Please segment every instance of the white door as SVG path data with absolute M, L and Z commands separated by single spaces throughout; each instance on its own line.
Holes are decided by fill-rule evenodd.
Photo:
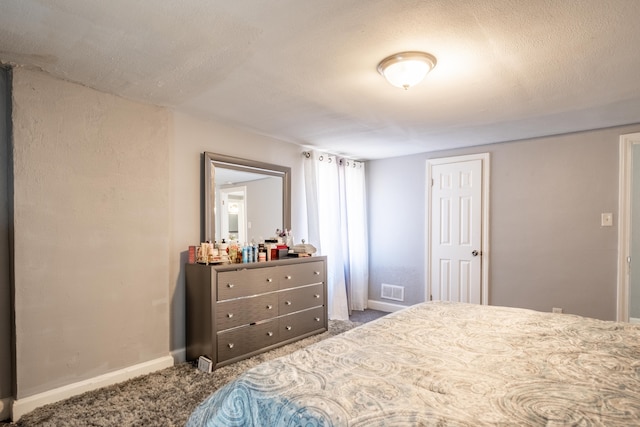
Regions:
M 621 135 L 620 140 L 619 173 L 619 208 L 618 231 L 618 283 L 617 320 L 624 322 L 636 322 L 640 315 L 640 254 L 640 242 L 638 238 L 640 227 L 640 214 L 638 213 L 640 205 L 637 182 L 640 182 L 640 160 L 640 133 Z
M 431 190 L 430 195 L 430 257 L 429 261 L 430 299 L 437 300 L 487 304 L 487 294 L 483 286 L 483 230 L 489 222 L 483 221 L 483 211 L 486 211 L 483 199 L 483 188 L 489 189 L 483 182 L 483 161 L 489 159 L 463 157 L 430 161 Z
M 224 238 L 228 242 L 231 240 L 235 240 L 242 244 L 247 241 L 247 223 L 245 214 L 246 210 L 247 195 L 246 186 L 238 186 L 236 187 L 224 187 L 220 189 L 220 239 Z M 234 227 L 231 227 L 231 217 L 234 217 Z M 232 231 L 231 228 L 238 228 Z

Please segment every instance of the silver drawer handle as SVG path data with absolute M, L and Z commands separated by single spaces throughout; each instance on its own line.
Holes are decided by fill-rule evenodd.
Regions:
M 273 332 L 269 331 L 268 333 L 267 331 L 267 335 L 270 337 L 273 336 Z
M 290 305 L 293 303 L 290 301 L 285 301 L 285 305 Z
M 293 328 L 290 326 L 286 326 L 286 330 L 290 330 L 289 331 Z
M 228 318 L 232 318 L 233 317 L 233 313 L 228 313 L 227 316 Z
M 267 309 L 270 310 L 274 307 L 273 306 L 269 304 L 269 305 L 266 306 Z
M 284 277 L 286 278 L 285 279 L 289 280 L 293 277 L 289 275 L 288 275 Z
M 229 343 L 228 346 L 229 349 L 231 349 L 235 346 L 234 345 L 233 343 Z
M 314 271 L 314 275 L 320 275 L 320 272 L 318 271 Z
M 229 288 L 233 288 L 235 285 L 232 283 L 228 283 L 227 286 Z
M 314 297 L 316 298 L 320 298 L 320 295 L 319 294 L 315 294 Z
M 269 283 L 273 281 L 273 279 L 272 278 L 268 278 L 267 281 L 268 283 L 269 281 Z
M 319 322 L 320 320 L 320 318 L 319 317 L 315 317 L 315 321 Z

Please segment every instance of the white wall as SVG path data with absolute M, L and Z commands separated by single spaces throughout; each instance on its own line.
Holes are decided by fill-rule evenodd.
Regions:
M 18 399 L 169 355 L 169 322 L 170 158 L 170 116 L 165 109 L 137 103 L 52 78 L 42 73 L 16 67 L 13 72 L 13 117 L 15 216 L 15 254 L 16 372 Z
M 522 307 L 551 312 L 552 307 L 562 307 L 565 312 L 612 320 L 616 319 L 617 266 L 618 149 L 619 135 L 639 131 L 640 125 L 622 127 L 434 153 L 372 161 L 368 166 L 370 258 L 370 298 L 380 300 L 380 282 L 406 286 L 406 305 L 424 300 L 425 279 L 426 159 L 485 152 L 491 153 L 490 243 L 489 300 L 491 304 Z M 600 227 L 600 214 L 614 212 L 614 227 Z

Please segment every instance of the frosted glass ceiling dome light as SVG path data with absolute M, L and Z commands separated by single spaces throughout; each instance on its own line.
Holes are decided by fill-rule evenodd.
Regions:
M 424 78 L 435 66 L 437 62 L 436 58 L 432 55 L 424 52 L 411 51 L 394 54 L 382 60 L 377 67 L 378 72 L 386 78 L 388 82 L 394 86 L 405 89 L 405 90 L 421 82 Z

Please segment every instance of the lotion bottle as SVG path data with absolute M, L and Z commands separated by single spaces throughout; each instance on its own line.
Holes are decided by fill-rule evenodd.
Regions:
M 248 263 L 249 261 L 249 248 L 248 243 L 245 242 L 243 247 L 242 248 L 242 262 L 244 263 Z

